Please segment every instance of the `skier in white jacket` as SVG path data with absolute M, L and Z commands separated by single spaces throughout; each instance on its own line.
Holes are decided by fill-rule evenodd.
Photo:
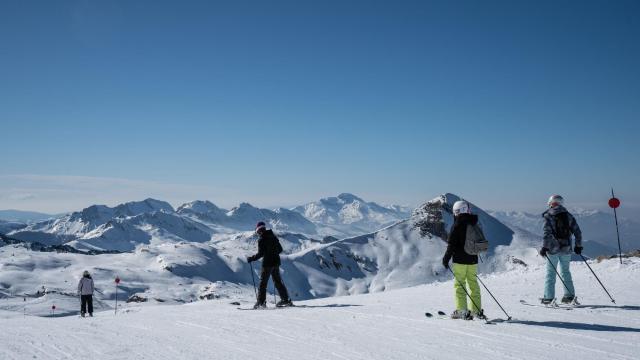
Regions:
M 85 270 L 82 277 L 79 282 L 78 287 L 78 293 L 81 298 L 81 315 L 83 318 L 88 311 L 90 317 L 94 316 L 93 315 L 93 309 L 92 298 L 94 290 L 94 283 L 92 278 L 89 272 Z

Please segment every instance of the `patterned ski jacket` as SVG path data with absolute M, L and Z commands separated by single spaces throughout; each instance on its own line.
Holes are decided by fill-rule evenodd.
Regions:
M 569 228 L 575 239 L 575 246 L 582 247 L 582 233 L 574 217 L 562 206 L 556 206 L 545 211 L 542 215 L 544 219 L 544 225 L 543 229 L 544 233 L 543 247 L 549 249 L 548 253 L 553 255 L 558 254 L 571 254 L 572 248 L 572 243 L 571 238 L 567 239 L 558 239 L 555 234 L 557 233 L 556 215 L 563 213 L 566 213 L 568 218 Z

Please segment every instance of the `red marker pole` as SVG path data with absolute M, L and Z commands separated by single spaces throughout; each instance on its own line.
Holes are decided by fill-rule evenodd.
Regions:
M 118 299 L 117 295 L 118 293 L 118 286 L 120 282 L 120 278 L 116 276 L 115 281 L 116 290 L 115 295 L 115 310 L 114 315 L 118 314 L 117 313 Z
M 619 249 L 619 254 L 620 262 L 622 265 L 622 255 L 621 248 L 619 231 L 619 227 L 617 217 L 617 213 L 616 209 L 620 206 L 621 203 L 619 199 L 615 197 L 614 192 L 612 187 L 611 191 L 612 197 L 609 201 L 608 203 L 610 207 L 614 210 L 615 224 L 616 224 L 617 238 Z
M 56 306 L 54 305 L 53 304 L 51 308 L 52 312 L 52 317 L 55 317 L 55 312 Z

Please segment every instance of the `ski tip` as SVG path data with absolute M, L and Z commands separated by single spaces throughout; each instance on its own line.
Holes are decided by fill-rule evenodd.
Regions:
M 432 314 L 428 312 L 427 313 L 426 311 L 425 316 L 429 318 L 433 317 L 433 314 Z
M 438 311 L 438 315 L 445 316 L 446 316 L 446 313 L 442 311 Z

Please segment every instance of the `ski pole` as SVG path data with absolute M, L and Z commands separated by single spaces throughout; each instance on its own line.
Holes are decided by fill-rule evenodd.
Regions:
M 509 315 L 504 309 L 498 301 L 487 287 L 482 281 L 478 275 L 476 273 L 476 277 L 477 279 L 482 285 L 485 289 L 490 295 L 500 308 L 505 314 L 507 316 L 507 320 L 511 320 L 512 319 Z
M 458 280 L 450 267 L 446 267 L 449 271 L 454 277 L 454 278 L 462 288 L 471 301 L 475 308 L 478 309 L 479 313 L 479 318 L 486 320 L 486 316 L 484 314 L 483 310 L 478 306 L 470 295 L 463 283 Z
M 556 266 L 553 266 L 553 264 L 546 254 L 545 253 L 545 257 L 549 263 L 549 264 L 554 270 L 556 274 L 563 284 L 568 293 L 570 293 L 571 292 L 568 287 L 564 280 L 562 278 L 560 274 L 557 270 Z
M 252 284 L 253 282 L 254 291 L 256 299 L 256 301 L 258 301 L 258 297 L 255 283 L 254 272 L 253 267 L 251 262 L 249 262 L 251 268 Z
M 616 303 L 615 301 L 602 283 L 598 277 L 592 269 L 585 258 L 581 253 L 580 256 L 587 266 L 596 279 L 609 297 L 614 304 Z

